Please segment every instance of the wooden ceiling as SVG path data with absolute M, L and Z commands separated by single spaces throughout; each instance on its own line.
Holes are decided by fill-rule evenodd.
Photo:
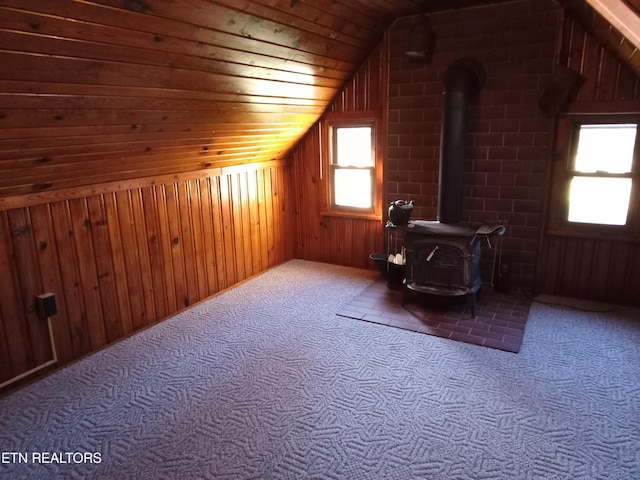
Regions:
M 0 159 L 0 198 L 127 179 L 196 171 L 222 165 L 282 159 L 323 112 L 329 103 L 381 39 L 384 31 L 396 17 L 508 1 L 504 0 L 67 0 L 46 1 L 0 0 Z M 636 0 L 624 0 L 636 6 Z

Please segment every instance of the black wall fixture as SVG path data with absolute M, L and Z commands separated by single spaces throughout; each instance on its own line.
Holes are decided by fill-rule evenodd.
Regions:
M 431 27 L 428 18 L 423 15 L 416 15 L 412 18 L 411 27 L 409 31 L 408 43 L 405 54 L 411 62 L 416 62 L 421 63 L 430 61 L 435 48 L 435 33 Z
M 445 73 L 445 83 L 443 117 L 440 152 L 439 188 L 438 203 L 438 219 L 441 223 L 452 224 L 458 223 L 462 220 L 464 183 L 464 164 L 467 141 L 467 130 L 469 103 L 471 98 L 479 93 L 484 84 L 485 76 L 485 69 L 478 60 L 471 58 L 463 58 L 454 62 Z

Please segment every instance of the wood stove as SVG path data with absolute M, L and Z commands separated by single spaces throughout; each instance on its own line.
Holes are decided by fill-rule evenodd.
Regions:
M 408 290 L 423 293 L 453 296 L 467 295 L 471 302 L 471 314 L 475 317 L 475 294 L 480 288 L 482 284 L 480 273 L 481 239 L 487 235 L 477 233 L 478 229 L 457 224 L 453 225 L 427 221 L 415 220 L 404 227 L 404 244 L 406 252 L 405 281 L 405 291 L 402 304 L 406 303 Z

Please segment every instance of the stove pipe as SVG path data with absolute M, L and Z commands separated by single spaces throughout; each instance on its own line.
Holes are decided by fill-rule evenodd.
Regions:
M 459 223 L 462 219 L 464 187 L 464 164 L 467 141 L 468 106 L 470 99 L 480 91 L 484 83 L 485 73 L 483 66 L 478 60 L 470 58 L 464 58 L 456 61 L 449 67 L 445 74 L 444 104 L 440 151 L 439 189 L 438 202 L 438 221 L 447 224 Z

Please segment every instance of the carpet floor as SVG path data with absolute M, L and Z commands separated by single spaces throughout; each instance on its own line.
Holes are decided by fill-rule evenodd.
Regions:
M 608 313 L 586 313 L 567 307 L 532 303 L 519 354 L 512 353 L 338 316 L 336 312 L 376 281 L 374 272 L 296 260 L 285 264 L 0 399 L 0 479 L 287 479 L 404 480 L 411 479 L 626 480 L 640 478 L 640 310 L 622 307 Z

